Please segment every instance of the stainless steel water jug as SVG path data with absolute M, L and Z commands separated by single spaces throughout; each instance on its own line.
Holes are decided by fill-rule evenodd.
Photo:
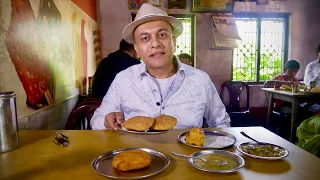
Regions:
M 13 92 L 0 92 L 0 152 L 5 152 L 13 150 L 19 147 L 19 143 L 18 126 L 17 122 L 16 101 L 16 94 Z

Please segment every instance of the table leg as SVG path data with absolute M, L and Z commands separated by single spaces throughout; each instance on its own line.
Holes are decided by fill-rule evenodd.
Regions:
M 291 124 L 290 137 L 290 141 L 293 143 L 295 143 L 296 137 L 296 130 L 298 126 L 299 110 L 299 101 L 295 98 L 294 97 L 292 104 L 292 111 Z
M 273 110 L 274 102 L 273 93 L 269 93 L 269 99 L 268 112 L 266 126 L 268 128 L 270 124 L 272 114 Z

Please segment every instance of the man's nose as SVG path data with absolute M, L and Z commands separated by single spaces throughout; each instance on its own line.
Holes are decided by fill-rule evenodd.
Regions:
M 152 48 L 157 48 L 161 47 L 161 43 L 157 37 L 153 37 L 151 40 L 151 44 Z

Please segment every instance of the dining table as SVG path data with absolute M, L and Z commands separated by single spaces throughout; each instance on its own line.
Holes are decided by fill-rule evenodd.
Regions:
M 277 99 L 284 101 L 289 102 L 292 104 L 292 111 L 290 127 L 290 135 L 289 139 L 291 142 L 295 142 L 296 138 L 296 130 L 299 125 L 299 121 L 303 121 L 302 120 L 298 118 L 300 117 L 299 104 L 306 102 L 313 102 L 315 101 L 320 102 L 320 93 L 316 93 L 306 92 L 305 93 L 298 91 L 299 92 L 294 92 L 277 88 L 262 88 L 265 92 L 269 93 L 268 108 L 267 122 L 266 124 L 267 128 L 270 124 L 273 111 L 274 104 L 274 100 Z
M 87 179 L 93 179 L 102 180 L 107 178 L 95 172 L 92 166 L 93 160 L 102 154 L 114 150 L 126 148 L 148 148 L 156 150 L 170 156 L 170 164 L 165 170 L 147 179 L 194 179 L 248 180 L 318 180 L 320 169 L 320 159 L 317 157 L 262 127 L 230 127 L 228 128 L 211 128 L 205 130 L 217 130 L 225 132 L 235 136 L 237 141 L 234 145 L 222 150 L 233 152 L 243 157 L 246 164 L 235 172 L 222 174 L 207 172 L 194 168 L 186 159 L 172 155 L 171 152 L 174 152 L 188 155 L 203 150 L 195 147 L 188 146 L 178 141 L 178 135 L 191 129 L 174 129 L 162 134 L 149 135 L 141 134 L 134 134 L 121 131 L 99 130 L 19 130 L 19 135 L 20 147 L 14 150 L 8 152 L 0 153 L 0 180 L 30 179 L 34 180 L 55 179 L 61 180 L 74 179 L 78 180 Z M 241 130 L 242 131 L 261 142 L 267 142 L 281 146 L 289 151 L 289 155 L 283 159 L 277 160 L 268 160 L 253 158 L 240 153 L 235 147 L 241 143 L 252 141 L 240 134 Z M 65 148 L 54 143 L 55 132 L 59 132 L 68 137 L 70 143 Z

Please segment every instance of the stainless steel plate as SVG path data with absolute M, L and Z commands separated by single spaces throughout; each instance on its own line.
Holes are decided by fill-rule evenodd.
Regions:
M 241 168 L 245 165 L 245 163 L 244 159 L 240 156 L 234 153 L 228 151 L 220 150 L 206 150 L 202 151 L 196 152 L 190 155 L 192 157 L 201 157 L 202 155 L 209 154 L 218 154 L 223 155 L 229 157 L 238 163 L 236 167 L 225 170 L 214 170 L 205 168 L 198 165 L 197 164 L 193 158 L 188 158 L 188 162 L 193 166 L 196 168 L 201 170 L 204 171 L 216 173 L 229 173 L 234 172 Z
M 127 130 L 126 128 L 122 127 L 122 129 L 118 129 L 124 132 L 138 134 L 152 135 L 156 134 L 160 134 L 168 132 L 170 130 L 160 131 L 154 131 L 150 130 L 142 131 L 137 131 Z
M 125 149 L 120 149 L 112 151 L 107 152 L 105 153 L 93 160 L 92 165 L 93 169 L 99 174 L 110 178 L 119 179 L 140 179 L 149 177 L 157 174 L 161 172 L 169 166 L 170 162 L 170 157 L 158 151 L 152 149 L 144 148 L 127 148 Z M 149 153 L 152 159 L 151 164 L 147 167 L 142 169 L 130 171 L 121 171 L 114 168 L 113 169 L 112 163 L 113 157 L 120 152 L 126 151 L 128 150 L 141 150 L 145 151 Z
M 236 137 L 228 133 L 222 131 L 212 130 L 203 130 L 205 137 L 205 141 L 203 146 L 199 146 L 187 144 L 186 141 L 186 133 L 187 135 L 188 131 L 182 133 L 178 135 L 178 140 L 184 144 L 188 145 L 188 146 L 206 149 L 211 148 L 217 149 L 221 149 L 229 147 L 235 144 L 237 140 L 236 141 Z M 227 139 L 229 141 L 226 141 L 226 137 Z
M 263 143 L 267 145 L 271 145 L 273 147 L 278 147 L 280 149 L 284 150 L 285 154 L 279 157 L 271 157 L 259 156 L 251 154 L 250 154 L 246 152 L 241 149 L 241 146 L 246 145 L 257 145 L 257 143 L 253 142 L 245 142 L 247 143 L 242 143 L 237 146 L 237 150 L 246 155 L 253 158 L 263 159 L 270 160 L 277 160 L 287 157 L 289 155 L 289 151 L 286 149 L 280 146 L 268 143 L 262 142 Z

